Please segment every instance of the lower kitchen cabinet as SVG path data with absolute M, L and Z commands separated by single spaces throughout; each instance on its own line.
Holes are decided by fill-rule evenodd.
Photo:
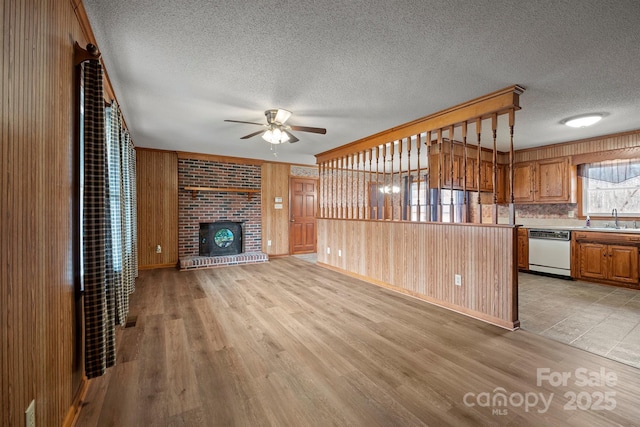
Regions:
M 577 239 L 578 273 L 577 278 L 638 288 L 640 279 L 638 266 L 639 262 L 639 245 L 634 243 L 638 237 L 618 236 L 614 233 L 582 233 L 577 233 Z M 621 242 L 614 242 L 617 238 Z
M 621 282 L 638 285 L 639 278 L 638 261 L 639 252 L 637 247 L 619 246 L 610 245 L 608 248 L 609 252 L 608 275 L 607 273 L 608 279 Z

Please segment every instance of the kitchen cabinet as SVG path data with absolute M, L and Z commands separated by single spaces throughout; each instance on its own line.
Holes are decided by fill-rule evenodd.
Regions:
M 638 269 L 639 259 L 640 235 L 597 232 L 578 232 L 574 233 L 577 262 L 577 278 L 638 288 L 640 278 Z
M 571 202 L 570 184 L 571 180 L 569 162 L 569 158 L 562 158 L 560 159 L 549 159 L 532 162 L 521 163 L 514 165 L 514 201 L 517 203 L 567 203 Z
M 518 228 L 517 233 L 517 265 L 518 269 L 523 270 L 529 270 L 529 244 L 528 229 L 524 228 Z
M 534 189 L 533 185 L 534 181 L 534 163 L 514 164 L 514 203 L 522 203 L 533 202 Z
M 453 155 L 453 188 L 459 190 L 463 189 L 465 184 L 464 180 L 466 174 L 466 189 L 469 191 L 478 191 L 478 178 L 477 159 L 467 156 L 466 167 L 465 171 L 464 155 Z M 480 172 L 480 191 L 487 193 L 493 192 L 493 163 L 490 161 L 481 161 Z M 439 188 L 439 171 L 440 166 L 438 155 L 431 155 L 429 159 L 431 164 L 429 181 L 431 188 Z M 451 157 L 449 153 L 445 153 L 443 157 L 442 182 L 441 187 L 446 189 L 451 187 Z M 505 165 L 498 165 L 498 187 L 497 191 L 498 203 L 506 203 L 505 176 Z

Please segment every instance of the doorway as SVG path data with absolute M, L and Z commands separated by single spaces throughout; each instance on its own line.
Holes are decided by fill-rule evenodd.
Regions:
M 316 253 L 316 229 L 317 195 L 318 180 L 310 178 L 290 178 L 290 239 L 290 255 L 309 253 Z

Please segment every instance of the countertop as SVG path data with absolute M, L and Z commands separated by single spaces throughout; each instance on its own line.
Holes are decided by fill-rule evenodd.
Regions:
M 523 228 L 532 229 L 539 229 L 558 230 L 581 231 L 606 232 L 610 233 L 633 234 L 640 234 L 640 229 L 628 228 L 624 228 L 602 227 L 570 226 L 543 226 L 537 225 L 535 226 L 523 226 Z

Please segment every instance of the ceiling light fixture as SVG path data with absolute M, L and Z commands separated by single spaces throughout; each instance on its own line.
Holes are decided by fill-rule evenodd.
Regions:
M 566 119 L 561 122 L 568 126 L 576 128 L 580 128 L 590 126 L 598 122 L 603 118 L 603 114 L 595 113 L 597 114 L 589 114 L 577 116 Z
M 262 137 L 264 140 L 272 144 L 279 144 L 287 142 L 290 138 L 287 132 L 283 131 L 280 126 L 275 124 L 271 124 L 268 130 L 263 133 Z

